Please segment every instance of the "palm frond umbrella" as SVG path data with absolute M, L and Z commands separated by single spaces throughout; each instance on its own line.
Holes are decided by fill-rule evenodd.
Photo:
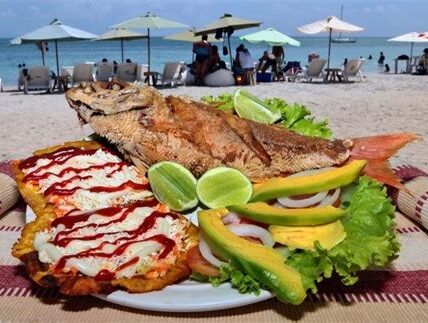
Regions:
M 245 35 L 240 37 L 241 40 L 244 40 L 254 44 L 262 43 L 262 42 L 266 43 L 271 46 L 280 46 L 285 45 L 300 46 L 300 42 L 278 31 L 273 28 L 268 28 L 263 30 L 253 33 Z
M 334 16 L 330 16 L 325 19 L 314 22 L 297 28 L 297 30 L 303 33 L 308 34 L 315 34 L 323 32 L 328 32 L 329 34 L 328 57 L 328 61 L 327 68 L 330 69 L 330 58 L 331 46 L 332 32 L 359 32 L 364 30 L 363 28 L 343 21 L 338 18 Z
M 168 40 L 182 41 L 192 43 L 196 42 L 201 40 L 200 36 L 196 36 L 195 33 L 196 29 L 197 28 L 193 27 L 192 28 L 186 31 L 170 35 L 163 37 L 163 39 Z M 212 43 L 213 42 L 219 42 L 223 41 L 223 38 L 216 39 L 214 35 L 209 35 L 208 37 L 208 41 Z M 193 50 L 192 53 L 192 60 L 193 62 L 194 55 Z
M 411 43 L 410 54 L 410 60 L 411 58 L 412 60 L 414 43 L 428 43 L 428 30 L 427 32 L 423 32 L 421 33 L 417 32 L 413 32 L 407 33 L 390 39 L 387 41 L 400 42 L 409 42 Z
M 111 28 L 118 28 L 141 29 L 147 29 L 148 53 L 148 71 L 150 75 L 150 29 L 173 28 L 188 28 L 189 26 L 184 24 L 162 18 L 148 12 L 145 16 L 139 16 L 129 20 L 111 26 Z
M 93 39 L 99 37 L 95 34 L 91 33 L 62 24 L 62 22 L 55 18 L 49 25 L 39 28 L 33 31 L 16 38 L 11 41 L 11 44 L 14 45 L 29 43 L 35 43 L 43 41 L 54 41 L 55 45 L 57 76 L 59 76 L 58 41 L 72 41 Z
M 124 61 L 124 41 L 127 41 L 141 39 L 146 39 L 149 37 L 148 36 L 128 29 L 126 28 L 114 28 L 101 35 L 96 39 L 93 40 L 97 41 L 101 41 L 120 40 L 121 46 L 121 56 L 122 64 Z
M 226 13 L 221 17 L 217 20 L 199 29 L 195 33 L 195 35 L 211 34 L 222 35 L 226 34 L 228 39 L 228 44 L 231 66 L 233 62 L 232 59 L 230 40 L 230 37 L 235 30 L 257 27 L 263 22 L 245 19 L 237 17 L 231 15 Z

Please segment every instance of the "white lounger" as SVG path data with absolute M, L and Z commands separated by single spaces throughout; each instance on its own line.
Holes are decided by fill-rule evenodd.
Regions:
M 96 76 L 97 81 L 109 81 L 110 79 L 114 77 L 114 66 L 112 62 L 100 62 L 99 64 L 98 62 Z
M 74 66 L 73 70 L 72 81 L 72 85 L 73 87 L 75 83 L 84 82 L 90 82 L 94 81 L 93 68 L 93 64 L 79 64 Z
M 27 94 L 29 90 L 47 90 L 52 93 L 52 81 L 48 67 L 40 66 L 33 67 L 29 68 L 28 67 L 27 76 L 24 76 L 23 71 L 24 70 L 20 70 L 20 73 L 18 83 L 18 90 L 20 90 L 21 82 L 23 82 L 24 93 Z
M 181 78 L 182 70 L 184 69 L 183 65 L 185 64 L 178 62 L 166 62 L 164 68 L 163 73 L 158 73 L 157 78 L 157 85 L 169 85 L 173 86 L 177 83 L 183 83 L 182 79 Z
M 307 68 L 303 70 L 301 76 L 307 81 L 312 82 L 313 77 L 314 78 L 323 78 L 324 75 L 323 70 L 326 63 L 326 59 L 312 59 L 310 63 L 308 64 Z
M 354 77 L 359 76 L 362 82 L 363 80 L 364 82 L 364 77 L 361 71 L 361 67 L 362 67 L 365 61 L 364 59 L 350 59 L 342 71 L 343 76 L 345 81 L 349 81 L 349 77 Z
M 127 82 L 135 82 L 137 79 L 137 64 L 135 63 L 123 63 L 117 65 L 116 76 L 116 78 L 122 81 Z

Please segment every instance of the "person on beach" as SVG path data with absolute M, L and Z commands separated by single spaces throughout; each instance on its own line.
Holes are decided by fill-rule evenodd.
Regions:
M 420 56 L 417 69 L 417 74 L 422 75 L 427 75 L 428 73 L 428 48 L 426 48 L 423 50 L 423 54 Z
M 385 60 L 385 56 L 382 51 L 381 53 L 380 51 L 380 57 L 379 55 L 378 63 L 379 65 L 383 65 Z
M 214 45 L 211 48 L 211 55 L 209 59 L 209 62 L 208 73 L 212 73 L 220 69 L 226 69 L 226 65 L 224 61 L 221 60 L 218 50 L 218 46 Z
M 195 79 L 196 85 L 203 85 L 203 81 L 205 76 L 207 72 L 209 61 L 211 54 L 211 45 L 208 41 L 208 37 L 205 33 L 201 38 L 201 41 L 195 42 L 193 45 L 193 51 L 196 55 L 195 60 Z
M 275 56 L 267 51 L 264 51 L 264 52 L 261 58 L 260 56 L 258 67 L 257 65 L 257 72 L 265 73 L 268 68 L 271 67 L 272 72 L 275 73 L 277 69 L 277 61 Z
M 132 63 L 132 60 L 128 58 L 124 61 L 127 63 Z
M 233 66 L 233 71 L 238 74 L 253 70 L 254 68 L 254 61 L 251 55 L 251 54 L 247 48 L 245 48 L 244 44 L 240 44 L 237 48 L 236 50 L 236 54 Z
M 272 53 L 275 57 L 277 67 L 279 68 L 284 64 L 285 58 L 285 52 L 283 46 L 273 46 L 272 51 Z

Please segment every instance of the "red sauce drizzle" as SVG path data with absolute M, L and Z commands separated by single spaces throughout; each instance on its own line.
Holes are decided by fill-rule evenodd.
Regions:
M 38 181 L 39 180 L 46 179 L 50 176 L 54 176 L 61 177 L 65 175 L 66 173 L 71 172 L 78 174 L 82 172 L 94 170 L 102 169 L 110 167 L 118 166 L 120 167 L 116 170 L 112 171 L 109 175 L 114 173 L 116 171 L 122 170 L 125 165 L 126 167 L 127 163 L 123 162 L 109 162 L 104 164 L 98 165 L 92 165 L 88 167 L 84 168 L 81 168 L 67 167 L 57 174 L 51 173 L 53 172 L 48 172 L 38 175 L 33 172 L 26 175 L 23 180 L 25 181 L 34 180 Z
M 110 193 L 119 191 L 123 190 L 127 188 L 131 188 L 135 190 L 147 190 L 149 187 L 148 183 L 142 184 L 133 182 L 129 180 L 129 181 L 125 182 L 118 186 L 112 187 L 99 186 L 95 186 L 90 188 L 83 188 L 79 186 L 69 189 L 64 189 L 58 188 L 51 191 L 50 194 L 56 195 L 67 196 L 74 194 L 78 190 L 86 190 L 90 192 L 97 193 Z
M 61 257 L 58 262 L 55 268 L 59 271 L 65 267 L 67 261 L 72 258 L 96 257 L 105 258 L 113 258 L 111 257 L 122 255 L 130 245 L 141 242 L 153 240 L 164 246 L 163 247 L 163 251 L 159 254 L 158 258 L 161 259 L 165 258 L 172 250 L 175 245 L 174 240 L 170 239 L 164 235 L 154 235 L 154 236 L 141 240 L 133 241 L 129 241 L 121 245 L 114 251 L 110 253 L 102 252 L 95 252 L 89 251 L 84 251 L 75 255 L 69 255 Z
M 112 272 L 106 269 L 102 269 L 104 270 L 99 271 L 95 277 L 93 278 L 97 281 L 110 281 L 114 279 L 115 279 L 115 273 Z
M 133 212 L 136 208 L 141 207 L 154 207 L 159 203 L 154 199 L 148 199 L 150 200 L 139 201 L 126 208 L 116 207 L 110 207 L 98 210 L 87 212 L 74 216 L 65 216 L 57 218 L 51 223 L 51 227 L 56 227 L 62 223 L 67 229 L 69 229 L 79 222 L 87 221 L 89 217 L 95 214 L 107 217 L 112 217 L 125 210 L 121 216 L 116 219 L 102 224 L 98 224 L 92 223 L 74 228 L 70 230 L 62 231 L 58 233 L 53 241 L 54 244 L 58 242 L 62 237 L 70 234 L 79 230 L 83 228 L 98 227 L 102 227 L 110 225 L 110 224 L 124 221 L 129 214 Z
M 47 158 L 49 159 L 61 157 L 77 151 L 81 149 L 80 148 L 74 147 L 64 147 L 50 153 L 47 153 L 30 157 L 22 161 L 18 166 L 21 170 L 27 168 L 29 168 L 34 167 L 39 159 Z
M 62 187 L 66 186 L 74 181 L 85 180 L 92 178 L 92 176 L 90 175 L 84 176 L 76 175 L 66 180 L 59 182 L 57 182 L 48 187 L 44 192 L 44 196 L 46 196 L 50 194 L 57 189 L 59 189 Z
M 140 235 L 148 231 L 155 225 L 157 218 L 169 216 L 173 218 L 173 219 L 177 219 L 179 217 L 173 213 L 162 213 L 157 211 L 153 211 L 149 216 L 147 216 L 139 227 L 133 230 L 102 233 L 87 236 L 77 237 L 66 237 L 61 239 L 57 236 L 52 242 L 55 246 L 56 245 L 60 247 L 65 247 L 71 242 L 77 240 L 88 241 L 95 240 L 101 238 L 106 235 L 112 235 L 120 233 L 125 233 L 129 235 L 129 236 L 125 238 L 121 238 L 120 240 L 129 240 L 136 239 Z

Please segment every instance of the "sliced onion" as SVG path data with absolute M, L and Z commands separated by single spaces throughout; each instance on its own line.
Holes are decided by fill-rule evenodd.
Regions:
M 213 253 L 211 249 L 207 243 L 202 233 L 199 236 L 199 249 L 203 258 L 209 262 L 211 264 L 216 267 L 220 267 L 222 265 L 226 265 L 226 263 L 219 260 Z
M 267 246 L 272 247 L 275 243 L 271 234 L 269 231 L 259 226 L 251 224 L 231 224 L 226 226 L 229 230 L 239 236 L 247 236 L 257 238 L 262 241 L 263 244 Z
M 233 212 L 231 212 L 226 215 L 226 216 L 223 217 L 223 223 L 225 224 L 240 223 L 241 219 L 239 215 Z
M 326 198 L 328 193 L 327 191 L 323 192 L 320 192 L 307 198 L 301 199 L 294 199 L 287 197 L 277 198 L 278 201 L 282 206 L 294 208 L 301 208 L 310 206 L 316 204 L 320 202 Z
M 341 189 L 339 188 L 337 188 L 332 195 L 328 195 L 325 199 L 320 202 L 319 206 L 323 206 L 332 205 L 336 202 L 340 195 L 341 191 Z

